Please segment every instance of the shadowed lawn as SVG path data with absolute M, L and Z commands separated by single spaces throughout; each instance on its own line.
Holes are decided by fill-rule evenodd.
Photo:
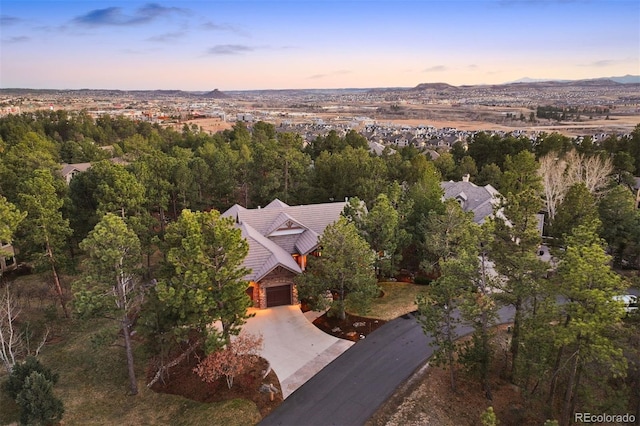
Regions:
M 373 301 L 370 309 L 366 314 L 359 312 L 350 312 L 357 315 L 380 319 L 388 321 L 413 311 L 417 310 L 416 298 L 418 294 L 423 294 L 427 292 L 428 286 L 409 283 L 395 282 L 381 282 L 379 285 L 384 293 L 382 297 L 377 298 Z

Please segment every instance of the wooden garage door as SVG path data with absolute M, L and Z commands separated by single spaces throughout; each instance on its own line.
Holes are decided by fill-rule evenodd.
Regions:
M 266 288 L 267 302 L 267 307 L 272 307 L 286 305 L 291 305 L 291 285 L 284 285 L 282 286 L 270 287 Z

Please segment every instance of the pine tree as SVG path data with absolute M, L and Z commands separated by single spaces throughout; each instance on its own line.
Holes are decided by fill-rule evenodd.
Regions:
M 53 394 L 53 383 L 42 374 L 36 371 L 34 371 L 26 378 L 22 389 L 17 396 L 16 401 L 21 409 L 21 414 L 20 423 L 26 425 L 51 425 L 57 423 L 61 420 L 64 413 L 64 409 L 62 401 Z

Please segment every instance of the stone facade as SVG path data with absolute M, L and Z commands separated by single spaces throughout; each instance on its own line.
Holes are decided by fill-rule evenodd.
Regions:
M 267 295 L 266 290 L 267 288 L 285 285 L 291 285 L 292 290 L 292 304 L 299 304 L 298 298 L 297 289 L 294 283 L 295 274 L 282 267 L 278 267 L 258 282 L 254 292 L 254 306 L 263 309 L 267 307 Z

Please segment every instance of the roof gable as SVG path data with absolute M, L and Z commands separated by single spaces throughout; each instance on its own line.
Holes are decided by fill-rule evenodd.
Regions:
M 274 208 L 280 208 L 289 207 L 289 205 L 288 205 L 277 198 L 264 207 L 265 209 Z
M 335 202 L 331 203 L 326 203 L 292 206 L 278 207 L 270 202 L 271 207 L 267 208 L 248 209 L 235 205 L 221 215 L 224 217 L 230 216 L 235 218 L 237 223 L 247 223 L 263 235 L 267 235 L 273 224 L 281 213 L 285 213 L 293 220 L 306 229 L 310 229 L 319 234 L 322 234 L 326 226 L 337 221 L 348 202 Z
M 456 199 L 460 204 L 465 213 L 470 211 L 474 213 L 474 222 L 479 224 L 483 223 L 486 217 L 492 216 L 501 196 L 499 192 L 489 184 L 482 187 L 469 182 L 462 181 L 458 182 L 448 181 L 450 182 L 441 182 L 441 186 L 444 192 L 443 199 Z
M 286 213 L 281 211 L 278 216 L 274 220 L 271 225 L 264 233 L 265 236 L 270 237 L 274 236 L 283 235 L 299 234 L 304 232 L 307 228 L 299 222 Z
M 295 273 L 302 273 L 302 270 L 292 256 L 274 242 L 263 236 L 248 224 L 245 223 L 240 225 L 242 236 L 249 242 L 249 254 L 244 261 L 242 265 L 253 270 L 244 278 L 253 281 L 258 281 L 263 278 L 276 267 L 281 266 Z

